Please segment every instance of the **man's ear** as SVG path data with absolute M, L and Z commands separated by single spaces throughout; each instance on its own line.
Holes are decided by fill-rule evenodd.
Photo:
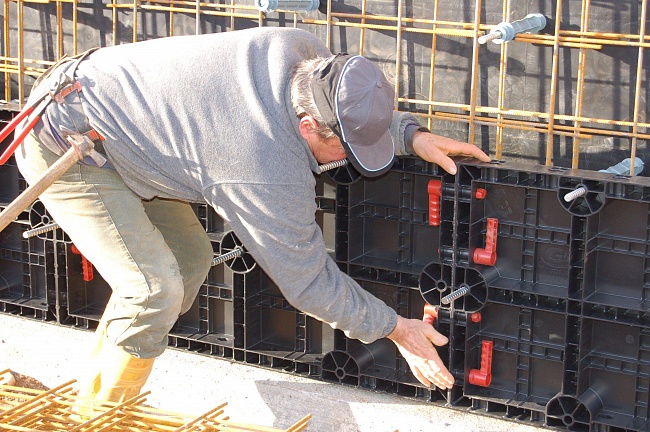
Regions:
M 299 124 L 299 131 L 302 137 L 306 140 L 315 133 L 319 125 L 317 121 L 313 117 L 306 115 L 301 118 Z

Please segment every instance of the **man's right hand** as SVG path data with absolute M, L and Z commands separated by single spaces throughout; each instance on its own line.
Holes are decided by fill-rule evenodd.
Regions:
M 387 337 L 395 343 L 398 349 L 409 365 L 414 375 L 421 383 L 430 388 L 432 384 L 443 390 L 452 388 L 454 382 L 454 378 L 444 365 L 434 346 L 442 346 L 448 343 L 448 338 L 436 331 L 431 325 L 419 320 L 405 318 L 398 315 L 397 326 Z

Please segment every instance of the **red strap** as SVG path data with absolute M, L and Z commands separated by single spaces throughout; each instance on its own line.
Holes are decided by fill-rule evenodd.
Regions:
M 51 94 L 52 98 L 59 104 L 63 103 L 66 96 L 74 91 L 81 92 L 82 90 L 82 86 L 78 81 L 74 81 L 73 83 L 60 90 L 57 94 L 53 95 Z
M 91 129 L 91 130 L 83 134 L 83 135 L 87 137 L 92 141 L 99 141 L 97 140 L 103 141 L 105 140 L 104 137 L 99 134 L 95 129 Z

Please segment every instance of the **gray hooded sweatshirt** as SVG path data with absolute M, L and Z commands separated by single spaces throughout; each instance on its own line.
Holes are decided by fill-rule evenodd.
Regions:
M 294 307 L 345 332 L 349 337 L 369 342 L 388 335 L 396 325 L 396 312 L 366 291 L 341 271 L 328 255 L 320 229 L 315 220 L 315 180 L 313 172 L 318 172 L 318 164 L 298 130 L 299 121 L 290 100 L 290 75 L 293 65 L 304 59 L 332 55 L 318 38 L 306 31 L 290 28 L 258 28 L 225 33 L 165 38 L 99 49 L 79 65 L 76 75 L 84 90 L 80 94 L 82 105 L 91 125 L 105 138 L 104 147 L 110 162 L 132 190 L 144 199 L 157 197 L 209 203 L 230 226 L 256 261 L 280 288 L 284 296 Z M 405 154 L 404 135 L 417 121 L 412 115 L 396 112 L 391 127 L 398 154 Z M 47 113 L 51 124 L 69 126 L 70 121 L 61 110 L 53 110 Z

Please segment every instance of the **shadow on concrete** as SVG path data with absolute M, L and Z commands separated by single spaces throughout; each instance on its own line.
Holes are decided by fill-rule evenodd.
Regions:
M 276 419 L 273 426 L 281 428 L 288 428 L 306 415 L 311 414 L 308 430 L 323 432 L 351 432 L 359 430 L 359 426 L 349 406 L 350 397 L 339 397 L 351 389 L 346 388 L 334 389 L 330 385 L 317 382 L 311 383 L 302 383 L 283 381 L 265 381 L 255 381 L 259 395 L 273 413 Z

